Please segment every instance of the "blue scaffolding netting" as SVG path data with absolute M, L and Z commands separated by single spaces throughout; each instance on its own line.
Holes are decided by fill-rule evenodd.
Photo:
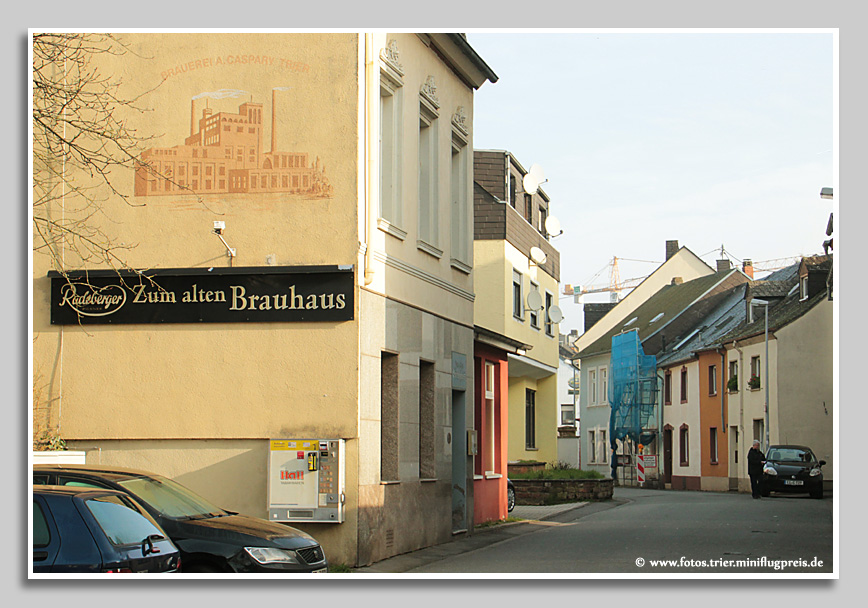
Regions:
M 656 359 L 655 355 L 645 355 L 637 331 L 630 331 L 612 337 L 612 343 L 609 385 L 609 403 L 611 408 L 610 423 L 610 442 L 613 450 L 617 447 L 616 441 L 630 438 L 635 443 L 649 444 L 657 434 L 657 390 Z

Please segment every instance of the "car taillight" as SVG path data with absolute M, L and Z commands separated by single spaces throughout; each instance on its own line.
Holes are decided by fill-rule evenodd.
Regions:
M 131 569 L 127 568 L 118 568 L 114 569 L 108 569 L 103 572 L 107 573 L 130 573 L 134 572 Z

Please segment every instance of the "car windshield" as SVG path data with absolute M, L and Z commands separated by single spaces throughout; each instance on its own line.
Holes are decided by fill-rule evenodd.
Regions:
M 118 482 L 122 487 L 139 499 L 160 512 L 163 516 L 175 519 L 183 519 L 200 518 L 225 515 L 224 511 L 181 485 L 165 477 L 155 476 L 151 477 L 138 477 Z
M 780 462 L 788 462 L 809 463 L 817 461 L 812 453 L 809 449 L 773 447 L 769 452 L 767 459 Z

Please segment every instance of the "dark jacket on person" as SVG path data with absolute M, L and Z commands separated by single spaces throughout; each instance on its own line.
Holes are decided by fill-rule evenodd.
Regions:
M 763 469 L 763 463 L 767 461 L 761 450 L 752 447 L 748 453 L 748 474 L 752 476 L 757 475 L 762 475 Z

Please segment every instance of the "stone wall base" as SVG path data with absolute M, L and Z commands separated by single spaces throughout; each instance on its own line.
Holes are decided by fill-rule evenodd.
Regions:
M 613 479 L 587 480 L 532 480 L 512 479 L 516 493 L 516 504 L 521 505 L 546 505 L 611 499 L 613 494 Z

